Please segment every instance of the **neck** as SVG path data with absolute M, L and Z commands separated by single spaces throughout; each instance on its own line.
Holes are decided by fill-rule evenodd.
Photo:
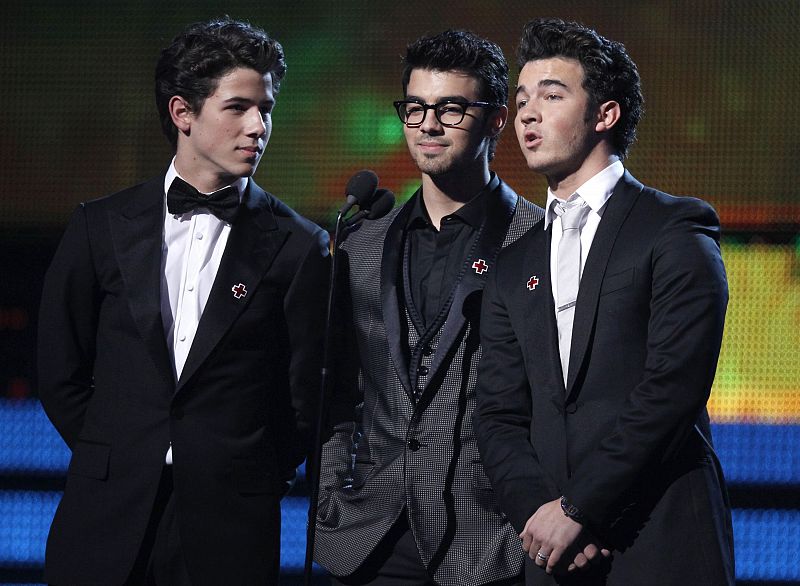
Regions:
M 181 177 L 201 193 L 209 193 L 230 185 L 239 179 L 239 177 L 222 175 L 206 169 L 199 168 L 195 165 L 189 164 L 178 155 L 175 159 L 175 168 Z
M 488 183 L 490 179 L 490 173 L 487 165 L 483 165 L 474 169 L 460 169 L 456 172 L 438 176 L 422 175 L 422 196 L 431 221 L 438 231 L 442 218 L 455 212 L 479 193 Z
M 604 142 L 597 145 L 583 161 L 578 168 L 568 172 L 558 174 L 547 175 L 548 186 L 556 197 L 566 201 L 578 188 L 595 175 L 619 159 L 618 155 L 610 150 L 605 142 Z

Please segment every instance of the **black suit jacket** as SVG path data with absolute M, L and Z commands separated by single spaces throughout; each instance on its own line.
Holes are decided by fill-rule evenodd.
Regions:
M 344 298 L 353 302 L 342 306 L 357 348 L 349 354 L 356 360 L 348 372 L 359 374 L 349 389 L 339 384 L 342 395 L 333 400 L 331 419 L 337 424 L 323 451 L 315 559 L 332 573 L 342 577 L 358 569 L 405 509 L 423 562 L 439 584 L 471 586 L 520 575 L 524 554 L 519 539 L 498 506 L 480 461 L 472 427 L 475 375 L 480 352 L 478 332 L 481 294 L 487 274 L 491 274 L 498 251 L 529 229 L 542 215 L 542 209 L 519 197 L 499 180 L 487 203 L 487 215 L 473 248 L 468 254 L 450 299 L 429 331 L 418 332 L 403 305 L 403 235 L 413 200 L 379 220 L 367 222 L 346 240 L 340 253 L 346 270 Z M 488 265 L 488 272 L 477 272 L 471 265 L 481 259 Z M 416 402 L 413 397 L 415 388 L 421 395 Z
M 250 181 L 180 379 L 174 381 L 160 313 L 161 252 L 164 211 L 163 176 L 105 198 L 80 205 L 73 215 L 46 276 L 39 321 L 39 392 L 44 409 L 72 452 L 65 490 L 48 538 L 45 579 L 56 584 L 121 584 L 130 572 L 148 521 L 167 449 L 172 442 L 174 487 L 183 552 L 193 584 L 260 584 L 277 582 L 281 498 L 286 482 L 306 453 L 318 390 L 328 261 L 327 234 Z M 231 288 L 241 283 L 248 293 L 237 299 Z
M 718 246 L 719 222 L 713 208 L 695 198 L 678 198 L 647 188 L 626 173 L 617 185 L 602 216 L 584 268 L 575 313 L 568 378 L 565 390 L 559 358 L 555 313 L 550 280 L 550 232 L 541 223 L 501 255 L 485 292 L 482 314 L 483 359 L 479 371 L 476 431 L 486 470 L 513 525 L 520 531 L 540 505 L 564 495 L 584 513 L 588 525 L 614 553 L 613 562 L 604 568 L 609 584 L 725 584 L 733 582 L 733 558 L 730 514 L 720 465 L 712 448 L 706 405 L 714 375 L 721 342 L 728 289 Z M 552 578 L 531 564 L 529 584 L 549 584 Z M 531 276 L 539 283 L 530 289 Z

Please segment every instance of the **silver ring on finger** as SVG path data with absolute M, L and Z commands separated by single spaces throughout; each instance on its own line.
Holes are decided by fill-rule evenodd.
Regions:
M 536 555 L 537 559 L 538 559 L 545 562 L 549 559 L 549 555 L 544 555 L 540 550 Z

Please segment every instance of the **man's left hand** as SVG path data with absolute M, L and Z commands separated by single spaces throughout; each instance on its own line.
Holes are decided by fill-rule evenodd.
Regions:
M 560 499 L 556 499 L 541 506 L 528 521 L 523 531 L 520 535 L 524 549 L 537 565 L 544 568 L 548 574 L 552 574 L 561 561 L 565 569 L 568 565 L 570 570 L 576 569 L 576 561 L 581 560 L 577 567 L 583 567 L 600 553 L 606 558 L 610 553 L 605 550 L 601 550 L 599 546 L 591 547 L 591 543 L 573 560 L 573 554 L 565 556 L 566 552 L 577 547 L 579 538 L 584 530 L 583 526 L 564 514 L 561 507 Z M 585 563 L 581 555 L 586 557 Z

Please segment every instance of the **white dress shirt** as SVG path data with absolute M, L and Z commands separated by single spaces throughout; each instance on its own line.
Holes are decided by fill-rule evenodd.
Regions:
M 591 208 L 581 227 L 581 257 L 580 274 L 582 274 L 591 245 L 608 199 L 610 198 L 616 185 L 624 173 L 624 168 L 622 163 L 619 159 L 595 175 L 579 187 L 575 193 Z M 551 237 L 550 273 L 552 290 L 555 306 L 557 306 L 557 269 L 558 265 L 557 258 L 558 248 L 562 233 L 560 218 L 555 214 L 553 207 L 559 200 L 549 188 L 548 191 L 544 228 L 546 230 L 552 225 Z
M 221 220 L 207 210 L 201 208 L 181 215 L 170 214 L 167 209 L 166 195 L 174 178 L 179 177 L 173 160 L 165 176 L 164 187 L 165 196 L 161 267 L 161 316 L 175 380 L 179 379 L 194 339 L 198 325 L 215 279 L 225 248 L 231 227 L 229 223 Z M 233 184 L 239 193 L 240 200 L 247 185 L 248 177 L 243 177 Z M 172 464 L 172 450 L 171 445 L 166 455 L 166 464 Z

